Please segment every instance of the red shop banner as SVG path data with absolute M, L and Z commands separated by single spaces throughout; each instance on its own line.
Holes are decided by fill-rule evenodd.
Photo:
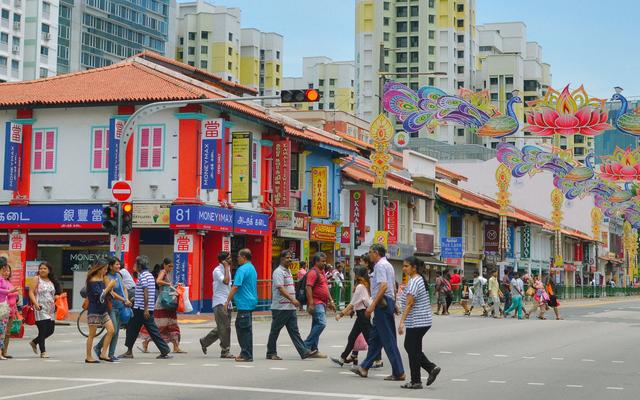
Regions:
M 389 205 L 384 208 L 384 230 L 388 231 L 388 244 L 396 244 L 398 241 L 398 223 L 399 203 L 398 199 L 390 202 Z
M 363 190 L 350 190 L 350 222 L 354 223 L 355 228 L 360 230 L 360 234 L 358 239 L 364 242 L 365 234 L 366 210 L 366 192 Z
M 274 141 L 273 148 L 273 205 L 276 207 L 289 207 L 290 203 L 290 165 L 291 143 L 288 139 Z

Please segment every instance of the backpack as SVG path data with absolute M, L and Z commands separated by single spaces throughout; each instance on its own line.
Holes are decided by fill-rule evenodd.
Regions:
M 307 304 L 307 293 L 306 295 L 307 278 L 312 271 L 316 272 L 317 277 L 312 289 L 319 283 L 320 277 L 315 269 L 312 269 L 306 273 L 296 284 L 295 289 L 295 294 L 296 298 L 302 305 Z

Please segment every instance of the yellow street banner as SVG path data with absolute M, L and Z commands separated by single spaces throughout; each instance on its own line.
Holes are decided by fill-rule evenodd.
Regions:
M 393 137 L 394 131 L 393 124 L 385 115 L 381 113 L 371 122 L 369 135 L 372 141 L 374 150 L 369 157 L 372 163 L 371 170 L 376 174 L 372 187 L 386 189 L 386 174 L 389 168 L 390 162 L 394 159 L 389 153 L 389 148 L 390 142 Z
M 388 240 L 389 232 L 387 231 L 376 231 L 374 235 L 373 242 L 375 244 L 379 244 L 383 245 L 387 250 L 388 246 Z
M 232 135 L 232 160 L 231 173 L 232 177 L 231 198 L 231 202 L 250 202 L 251 200 L 251 133 L 242 133 L 234 132 Z
M 328 178 L 329 166 L 324 166 L 322 167 L 313 167 L 311 170 L 312 177 L 311 181 L 312 185 L 311 197 L 312 203 L 311 216 L 317 218 L 329 218 L 328 199 Z

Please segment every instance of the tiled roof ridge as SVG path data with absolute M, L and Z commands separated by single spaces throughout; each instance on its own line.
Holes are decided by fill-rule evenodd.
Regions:
M 213 92 L 190 83 L 155 69 L 143 64 L 134 61 L 129 64 L 133 67 L 142 70 L 155 76 L 164 79 L 168 81 L 172 84 L 200 96 L 205 97 L 204 92 L 210 93 L 213 95 L 218 95 Z
M 6 82 L 0 83 L 0 85 L 5 86 L 19 86 L 36 84 L 40 84 L 51 81 L 72 78 L 81 75 L 100 73 L 107 70 L 122 68 L 135 64 L 133 61 L 124 61 L 122 62 L 115 63 L 108 66 L 80 71 L 64 74 L 24 81 Z

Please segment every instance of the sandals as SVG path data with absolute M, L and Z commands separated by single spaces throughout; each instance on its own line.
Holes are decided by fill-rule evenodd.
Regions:
M 352 367 L 351 369 L 351 373 L 352 372 L 359 376 L 363 378 L 367 378 L 368 376 L 368 372 L 359 367 Z
M 423 387 L 422 383 L 406 383 L 400 386 L 400 387 L 404 389 L 423 389 Z
M 37 344 L 32 341 L 30 342 L 29 343 L 34 353 L 35 354 L 37 355 L 38 353 L 37 348 Z
M 90 364 L 97 364 L 101 362 L 97 360 L 89 360 L 85 359 L 85 363 Z
M 400 375 L 402 376 L 398 376 L 390 375 L 384 378 L 385 381 L 403 381 L 406 379 L 405 374 Z
M 107 362 L 113 362 L 115 361 L 111 358 L 109 358 L 101 357 L 100 355 L 99 360 Z

